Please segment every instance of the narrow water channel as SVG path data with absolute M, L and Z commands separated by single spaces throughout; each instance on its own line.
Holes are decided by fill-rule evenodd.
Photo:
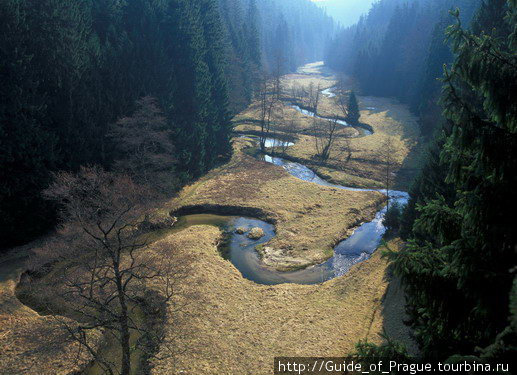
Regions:
M 322 264 L 291 272 L 280 272 L 263 265 L 255 248 L 268 242 L 275 236 L 275 230 L 273 225 L 257 219 L 245 217 L 213 215 L 189 215 L 181 217 L 177 230 L 193 225 L 214 225 L 222 229 L 228 236 L 228 240 L 220 250 L 246 278 L 260 284 L 272 285 L 283 283 L 317 284 L 347 273 L 352 266 L 369 258 L 378 247 L 386 230 L 382 222 L 386 211 L 385 206 L 377 213 L 372 221 L 365 223 L 356 229 L 351 236 L 337 245 L 334 249 L 334 256 Z M 305 166 L 276 157 L 265 155 L 265 161 L 282 167 L 292 175 L 301 180 L 329 187 L 354 191 L 379 191 L 385 194 L 385 191 L 379 190 L 353 188 L 330 183 L 320 178 L 311 170 Z M 390 200 L 403 205 L 407 203 L 408 194 L 400 191 L 390 191 Z M 258 240 L 253 240 L 247 237 L 248 230 L 255 227 L 260 227 L 266 235 Z M 236 233 L 237 228 L 246 228 L 246 233 Z M 273 145 L 274 141 L 270 139 L 267 144 Z
M 334 119 L 327 117 L 317 115 L 312 111 L 308 109 L 304 108 L 299 105 L 295 104 L 289 104 L 290 107 L 301 113 L 306 116 L 317 118 L 322 120 L 331 121 L 335 121 L 339 124 L 345 127 L 354 127 L 359 133 L 358 137 L 368 136 L 374 134 L 371 130 L 363 125 L 352 126 L 343 119 Z
M 383 224 L 383 220 L 387 209 L 385 207 L 376 213 L 375 218 L 371 221 L 362 225 L 354 231 L 351 236 L 337 245 L 334 249 L 334 256 L 325 263 L 314 268 L 322 267 L 327 271 L 321 271 L 328 275 L 327 279 L 343 275 L 355 264 L 368 259 L 378 247 L 386 230 Z M 265 155 L 264 160 L 268 162 L 282 167 L 291 175 L 304 181 L 315 183 L 319 185 L 331 187 L 344 190 L 369 192 L 370 191 L 378 191 L 386 195 L 386 190 L 353 188 L 331 183 L 322 179 L 313 171 L 307 167 L 299 163 L 288 161 L 282 158 Z M 389 195 L 391 202 L 406 205 L 409 197 L 408 193 L 400 191 L 393 191 L 389 190 Z
M 233 234 L 229 245 L 230 260 L 240 270 L 244 277 L 261 284 L 295 283 L 304 284 L 311 284 L 320 283 L 347 273 L 352 266 L 369 258 L 378 247 L 386 231 L 383 221 L 387 209 L 384 207 L 376 213 L 373 220 L 363 224 L 353 232 L 351 236 L 337 245 L 334 249 L 334 256 L 322 264 L 310 267 L 303 270 L 292 272 L 279 272 L 265 267 L 261 264 L 255 246 L 268 242 L 274 236 L 273 229 L 266 223 L 255 220 L 255 226 L 261 227 L 266 234 L 257 244 L 244 239 L 243 235 Z M 331 183 L 324 180 L 308 167 L 296 162 L 292 162 L 281 158 L 269 155 L 264 155 L 264 161 L 274 164 L 283 168 L 290 174 L 298 179 L 320 185 L 345 190 L 370 192 L 375 190 L 387 195 L 387 190 L 354 188 Z M 406 205 L 409 197 L 407 192 L 400 191 L 389 191 L 389 200 L 400 205 Z M 291 103 L 290 106 L 304 115 L 329 120 L 297 105 Z M 274 147 L 284 144 L 281 140 L 267 137 L 265 147 Z M 331 97 L 335 96 L 331 88 L 321 91 L 324 95 Z M 374 133 L 362 127 L 362 136 L 367 136 Z M 345 120 L 337 120 L 342 126 L 350 126 Z M 252 219 L 239 218 L 238 220 L 250 220 Z M 293 146 L 292 142 L 288 146 Z

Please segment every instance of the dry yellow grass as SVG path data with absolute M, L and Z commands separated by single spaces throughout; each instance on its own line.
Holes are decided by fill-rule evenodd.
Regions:
M 383 160 L 379 155 L 383 142 L 389 137 L 392 141 L 396 151 L 393 155 L 397 165 L 396 171 L 404 178 L 399 178 L 397 188 L 406 190 L 411 179 L 405 174 L 409 174 L 417 168 L 415 155 L 419 139 L 417 119 L 410 113 L 406 106 L 393 99 L 376 97 L 359 97 L 359 103 L 361 110 L 361 123 L 368 124 L 374 129 L 374 133 L 368 136 L 349 139 L 352 152 L 352 160 L 345 166 L 344 171 L 335 171 L 330 177 L 336 181 L 347 181 L 347 174 L 370 180 L 368 187 L 379 187 L 383 185 Z M 306 143 L 295 144 L 288 152 L 294 156 L 310 159 L 314 152 L 310 144 Z M 322 100 L 320 114 L 324 116 L 331 116 L 335 108 L 335 104 L 329 97 Z M 336 163 L 334 158 L 331 154 L 331 162 Z
M 272 364 L 274 356 L 343 356 L 353 351 L 355 343 L 362 338 L 378 344 L 383 340 L 380 336 L 384 329 L 399 340 L 409 342 L 407 328 L 403 326 L 403 295 L 397 283 L 389 283 L 386 277 L 386 263 L 378 252 L 369 260 L 353 267 L 348 274 L 319 285 L 312 286 L 289 284 L 267 286 L 256 284 L 244 278 L 232 264 L 220 256 L 216 247 L 221 234 L 217 228 L 209 226 L 193 226 L 159 241 L 155 247 L 194 254 L 193 272 L 176 287 L 186 289 L 196 296 L 181 313 L 180 324 L 170 319 L 179 317 L 173 304 L 169 307 L 165 341 L 160 348 L 159 359 L 154 359 L 152 374 L 158 375 L 167 374 L 259 375 L 272 373 Z M 42 317 L 20 303 L 13 293 L 20 273 L 24 268 L 23 263 L 6 265 L 11 273 L 4 273 L 0 285 L 0 374 L 71 374 L 81 369 L 89 358 L 70 340 L 60 325 L 52 317 Z M 182 349 L 175 356 L 170 356 L 169 347 Z
M 183 231 L 178 235 L 167 237 L 162 243 L 197 254 L 192 280 L 186 280 L 199 297 L 187 308 L 194 317 L 185 322 L 189 327 L 191 335 L 179 339 L 172 325 L 168 325 L 167 340 L 187 350 L 173 359 L 154 360 L 153 375 L 173 374 L 253 375 L 272 374 L 274 356 L 343 356 L 352 351 L 356 342 L 361 339 L 367 339 L 371 342 L 381 342 L 380 334 L 387 320 L 400 325 L 402 317 L 397 312 L 384 309 L 381 302 L 388 286 L 385 276 L 386 262 L 377 253 L 369 260 L 353 267 L 348 274 L 319 285 L 308 286 L 292 284 L 285 284 L 273 286 L 258 285 L 242 277 L 239 271 L 229 262 L 220 257 L 215 247 L 219 233 L 217 228 L 205 226 L 194 226 Z M 167 355 L 164 345 L 161 354 Z M 399 294 L 393 297 L 401 299 Z M 394 300 L 394 304 L 402 302 Z
M 277 236 L 266 245 L 273 250 L 268 255 L 263 257 L 263 263 L 281 270 L 300 268 L 320 263 L 332 256 L 332 247 L 350 234 L 352 230 L 363 222 L 371 220 L 384 200 L 384 196 L 377 192 L 355 192 L 320 186 L 312 183 L 302 181 L 290 175 L 280 167 L 264 162 L 259 161 L 241 152 L 240 149 L 251 142 L 238 138 L 235 142 L 235 154 L 229 163 L 213 171 L 192 185 L 185 187 L 179 196 L 169 204 L 170 210 L 175 211 L 186 206 L 201 206 L 205 208 L 212 206 L 234 207 L 232 214 L 246 214 L 245 207 L 261 211 L 261 217 L 275 223 Z
M 377 97 L 368 97 L 358 96 L 361 117 L 360 122 L 373 128 L 374 134 L 357 138 L 350 138 L 351 160 L 345 164 L 343 154 L 337 151 L 332 153 L 327 166 L 321 166 L 312 162 L 315 153 L 315 140 L 310 134 L 313 118 L 304 115 L 285 104 L 281 115 L 274 125 L 274 132 L 286 132 L 289 119 L 295 119 L 298 142 L 287 150 L 287 155 L 302 160 L 321 175 L 327 179 L 339 184 L 371 188 L 381 188 L 384 184 L 383 180 L 384 170 L 379 152 L 386 138 L 391 138 L 396 151 L 393 155 L 397 164 L 396 188 L 406 190 L 417 169 L 419 133 L 417 121 L 406 106 L 393 99 Z M 306 87 L 312 82 L 316 87 L 318 83 L 322 89 L 334 86 L 336 77 L 319 63 L 307 65 L 299 71 L 305 73 L 286 75 L 282 81 L 287 96 L 292 86 Z M 235 118 L 237 132 L 255 131 L 260 130 L 255 121 L 260 118 L 256 102 Z M 322 95 L 317 113 L 323 117 L 344 116 L 334 99 Z M 340 130 L 340 136 L 355 136 L 357 132 L 349 128 Z M 351 89 L 353 85 L 349 79 Z
M 91 360 L 91 356 L 75 342 L 71 340 L 64 326 L 55 318 L 48 316 L 41 316 L 36 312 L 24 305 L 16 298 L 15 289 L 21 274 L 25 270 L 24 261 L 26 257 L 28 246 L 11 252 L 17 255 L 10 258 L 2 258 L 0 266 L 0 375 L 64 375 L 73 374 L 78 371 Z M 71 326 L 75 323 L 68 319 L 60 318 Z
M 382 325 L 384 333 L 392 340 L 405 344 L 405 345 L 411 355 L 418 355 L 418 347 L 411 335 L 411 329 L 403 323 L 409 319 L 405 310 L 406 303 L 406 299 L 401 280 L 395 276 L 392 275 L 388 277 L 389 281 L 383 300 L 382 305 L 376 309 L 373 324 L 375 326 Z M 405 244 L 400 238 L 395 238 L 387 242 L 387 247 L 393 251 L 397 251 Z M 382 245 L 376 252 L 377 256 L 387 249 Z

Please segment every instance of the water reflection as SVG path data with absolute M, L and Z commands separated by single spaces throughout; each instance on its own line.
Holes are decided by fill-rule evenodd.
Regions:
M 345 274 L 355 264 L 368 259 L 371 255 L 378 247 L 386 230 L 383 224 L 383 220 L 387 209 L 385 207 L 378 212 L 372 221 L 364 224 L 357 228 L 349 238 L 339 243 L 334 249 L 334 256 L 325 263 L 314 268 L 322 268 L 321 273 L 326 274 L 328 279 Z M 320 185 L 344 190 L 355 191 L 378 191 L 386 195 L 386 190 L 368 189 L 356 188 L 333 184 L 322 179 L 313 171 L 304 165 L 277 157 L 265 155 L 265 161 L 282 167 L 293 176 L 302 180 Z M 389 194 L 391 202 L 395 202 L 401 205 L 406 205 L 409 197 L 408 193 L 400 191 L 390 191 Z

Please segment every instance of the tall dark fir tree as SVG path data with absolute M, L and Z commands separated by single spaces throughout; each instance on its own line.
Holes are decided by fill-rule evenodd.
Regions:
M 455 55 L 453 65 L 445 73 L 442 103 L 447 121 L 439 163 L 431 160 L 421 179 L 430 179 L 429 169 L 437 177 L 430 182 L 439 188 L 415 191 L 419 196 L 420 203 L 413 215 L 409 246 L 401 252 L 391 254 L 396 273 L 402 277 L 408 296 L 408 310 L 412 325 L 424 356 L 444 358 L 455 354 L 474 355 L 476 347 L 488 347 L 476 354 L 488 359 L 509 360 L 515 358 L 517 337 L 514 306 L 515 296 L 515 276 L 517 235 L 510 219 L 517 208 L 517 201 L 513 193 L 517 178 L 515 174 L 517 146 L 517 2 L 513 1 L 486 0 L 475 18 L 470 32 L 461 24 L 458 11 L 453 13 L 458 21 L 446 31 Z M 447 176 L 444 183 L 442 171 L 444 167 Z M 492 16 L 486 17 L 488 9 L 492 9 Z
M 351 91 L 349 97 L 348 102 L 348 106 L 347 121 L 351 123 L 352 124 L 356 124 L 359 122 L 360 116 L 360 112 L 358 102 L 354 91 Z
M 50 173 L 57 170 L 76 171 L 81 165 L 96 164 L 109 168 L 113 157 L 112 139 L 106 136 L 109 125 L 134 112 L 138 98 L 154 96 L 167 116 L 167 125 L 174 136 L 178 172 L 185 176 L 198 176 L 230 154 L 230 120 L 223 30 L 216 0 L 166 0 L 162 1 L 140 0 L 129 1 L 99 0 L 72 2 L 64 0 L 7 0 L 0 3 L 0 54 L 0 73 L 2 80 L 0 91 L 0 169 L 3 175 L 0 190 L 1 233 L 4 239 L 2 246 L 9 246 L 38 234 L 55 223 L 51 209 L 40 197 L 40 191 L 46 187 Z

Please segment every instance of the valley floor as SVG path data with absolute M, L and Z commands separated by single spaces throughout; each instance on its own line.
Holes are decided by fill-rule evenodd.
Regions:
M 61 322 L 65 321 L 71 326 L 75 325 L 72 320 L 61 317 L 57 319 L 51 316 L 42 316 L 19 301 L 14 292 L 22 274 L 26 269 L 26 263 L 31 248 L 40 245 L 40 241 L 36 241 L 15 249 L 8 256 L 0 258 L 0 375 L 36 374 L 41 375 L 64 375 L 73 374 L 83 368 L 91 359 L 84 349 L 80 348 L 77 342 L 72 340 Z M 99 334 L 96 339 L 101 339 Z
M 412 180 L 419 168 L 418 146 L 419 142 L 419 133 L 417 119 L 406 106 L 394 99 L 358 95 L 360 114 L 360 123 L 372 128 L 373 134 L 358 137 L 358 130 L 346 126 L 337 131 L 340 137 L 347 138 L 350 145 L 351 159 L 345 163 L 346 156 L 336 148 L 324 166 L 314 162 L 315 152 L 315 139 L 312 135 L 312 117 L 305 115 L 288 105 L 284 106 L 281 116 L 286 120 L 273 124 L 272 132 L 290 136 L 294 135 L 297 139 L 296 143 L 286 151 L 286 156 L 309 166 L 325 179 L 337 184 L 365 188 L 383 188 L 385 184 L 382 150 L 383 143 L 388 138 L 393 142 L 394 150 L 393 156 L 396 166 L 396 175 L 393 188 L 407 191 Z M 337 82 L 337 78 L 319 62 L 301 67 L 298 73 L 284 76 L 282 82 L 287 102 L 293 87 L 298 88 L 307 87 L 311 84 L 322 89 L 332 88 Z M 235 117 L 236 131 L 242 133 L 259 131 L 260 108 L 259 103 L 255 103 Z M 324 117 L 344 116 L 334 97 L 321 95 L 317 114 Z M 354 85 L 351 79 L 346 79 L 351 89 Z
M 260 285 L 244 278 L 231 262 L 222 258 L 217 249 L 222 234 L 218 228 L 210 226 L 193 226 L 162 239 L 156 244 L 178 248 L 196 255 L 192 275 L 184 284 L 197 296 L 188 306 L 184 319 L 175 320 L 171 304 L 166 327 L 166 341 L 182 349 L 174 358 L 153 359 L 152 375 L 174 374 L 253 375 L 271 374 L 274 356 L 343 356 L 352 351 L 357 340 L 382 341 L 381 335 L 384 329 L 393 338 L 411 342 L 404 324 L 404 295 L 387 274 L 387 263 L 378 251 L 368 260 L 356 265 L 345 275 L 318 285 L 283 284 L 272 286 Z M 264 266 L 283 270 L 300 268 L 319 263 L 331 257 L 334 244 L 347 237 L 361 223 L 372 219 L 385 200 L 379 192 L 358 192 L 335 189 L 298 180 L 279 167 L 256 159 L 246 153 L 255 145 L 248 139 L 234 139 L 235 153 L 231 161 L 187 187 L 163 208 L 164 212 L 196 213 L 200 211 L 257 217 L 275 224 L 276 236 L 262 251 Z M 87 358 L 76 361 L 76 349 L 60 336 L 62 332 L 50 317 L 42 317 L 19 302 L 14 295 L 14 288 L 24 267 L 20 266 L 0 279 L 0 374 L 9 374 L 16 364 L 18 374 L 72 374 Z M 413 153 L 416 142 L 416 123 L 405 107 L 388 99 L 360 97 L 360 103 L 376 109 L 363 109 L 361 121 L 374 129 L 374 135 L 352 139 L 353 157 L 351 164 L 344 170 L 333 167 L 315 167 L 319 174 L 343 184 L 367 187 L 382 187 L 378 159 L 375 155 L 379 143 L 388 135 L 396 140 L 399 172 L 415 168 Z M 295 158 L 311 161 L 311 136 L 303 133 L 308 120 L 295 111 L 294 115 L 299 117 L 299 132 L 293 135 L 299 140 L 287 153 Z M 335 83 L 333 76 L 324 74 L 320 65 L 310 64 L 297 74 L 285 77 L 284 82 L 297 81 L 301 85 L 309 79 L 322 80 L 328 88 Z M 238 132 L 256 131 L 256 106 L 252 106 L 236 118 Z M 42 338 L 37 347 L 24 341 L 20 337 Z M 332 102 L 327 97 L 322 105 L 322 111 L 332 112 Z M 56 350 L 43 351 L 42 343 L 51 344 Z M 407 187 L 406 179 L 399 179 L 398 187 Z M 46 329 L 53 330 L 54 334 L 45 334 Z M 399 246 L 394 240 L 389 246 Z
M 368 260 L 353 267 L 349 273 L 319 285 L 303 285 L 287 284 L 266 286 L 244 279 L 233 265 L 219 256 L 213 241 L 219 231 L 211 227 L 192 227 L 167 241 L 183 241 L 182 246 L 200 253 L 196 266 L 203 281 L 193 284 L 201 297 L 191 311 L 200 315 L 191 322 L 194 329 L 187 354 L 178 358 L 177 368 L 189 373 L 226 374 L 271 374 L 274 356 L 342 356 L 352 351 L 359 340 L 382 342 L 381 333 L 385 330 L 393 338 L 412 344 L 407 328 L 403 325 L 404 311 L 404 296 L 397 282 L 391 282 L 387 274 L 387 263 L 378 251 Z M 319 262 L 330 256 L 329 249 L 353 230 L 359 223 L 370 220 L 385 199 L 380 193 L 344 191 L 301 181 L 289 175 L 280 167 L 256 160 L 242 151 L 255 145 L 246 139 L 236 138 L 234 142 L 235 154 L 230 162 L 184 190 L 178 198 L 171 202 L 171 212 L 186 207 L 220 208 L 232 206 L 231 214 L 246 214 L 249 207 L 263 219 L 275 222 L 277 235 L 267 246 L 278 249 L 273 257 L 266 255 L 264 263 L 282 270 Z M 398 172 L 407 165 L 415 166 L 415 161 L 410 159 L 418 140 L 416 120 L 403 105 L 381 98 L 360 98 L 362 103 L 371 103 L 376 109 L 362 111 L 362 121 L 374 129 L 374 135 L 352 140 L 357 165 L 346 172 L 316 167 L 317 172 L 344 185 L 354 180 L 358 186 L 372 188 L 382 186 L 376 153 L 378 144 L 387 136 L 394 137 L 397 146 Z M 307 119 L 294 110 L 286 118 L 293 114 L 300 119 L 298 133 L 282 132 L 281 122 L 272 130 L 277 134 L 297 137 L 296 144 L 288 149 L 288 155 L 311 161 L 311 136 L 302 134 L 309 126 Z M 298 85 L 306 85 L 308 80 L 321 80 L 322 88 L 335 84 L 332 76 L 313 76 L 321 73 L 322 66 L 309 65 L 298 74 L 285 77 L 283 83 L 296 80 Z M 252 106 L 237 117 L 237 132 L 258 132 L 256 106 Z M 170 369 L 170 361 L 157 361 L 154 374 L 161 374 Z M 327 97 L 322 104 L 329 114 L 332 103 Z M 400 179 L 398 186 L 407 187 L 407 183 Z M 399 241 L 392 241 L 389 246 L 399 246 Z
M 320 263 L 332 256 L 334 247 L 337 243 L 350 235 L 353 230 L 363 222 L 370 221 L 386 198 L 379 192 L 358 192 L 346 191 L 302 181 L 290 175 L 282 168 L 256 159 L 242 152 L 242 148 L 254 146 L 252 141 L 237 138 L 234 143 L 234 156 L 229 163 L 213 171 L 192 185 L 185 187 L 179 196 L 170 203 L 168 210 L 172 212 L 190 213 L 209 212 L 248 216 L 255 216 L 274 223 L 276 227 L 276 236 L 265 247 L 267 251 L 262 258 L 265 265 L 281 270 L 293 270 Z
M 167 338 L 186 350 L 175 362 L 170 359 L 154 361 L 153 375 L 175 374 L 248 375 L 272 374 L 273 370 L 272 364 L 275 356 L 343 356 L 353 350 L 356 342 L 363 339 L 378 343 L 382 341 L 379 335 L 385 326 L 391 337 L 408 341 L 408 331 L 402 323 L 404 298 L 398 286 L 393 286 L 388 299 L 384 298 L 389 282 L 386 276 L 386 261 L 381 259 L 379 251 L 369 260 L 356 266 L 346 275 L 319 285 L 284 284 L 272 286 L 260 285 L 243 278 L 238 270 L 228 261 L 221 258 L 216 249 L 216 242 L 219 232 L 215 227 L 198 226 L 187 229 L 181 235 L 164 239 L 196 253 L 195 274 L 189 282 L 198 297 L 186 313 L 192 316 L 185 322 L 189 337 L 177 338 L 178 327 L 170 326 Z

